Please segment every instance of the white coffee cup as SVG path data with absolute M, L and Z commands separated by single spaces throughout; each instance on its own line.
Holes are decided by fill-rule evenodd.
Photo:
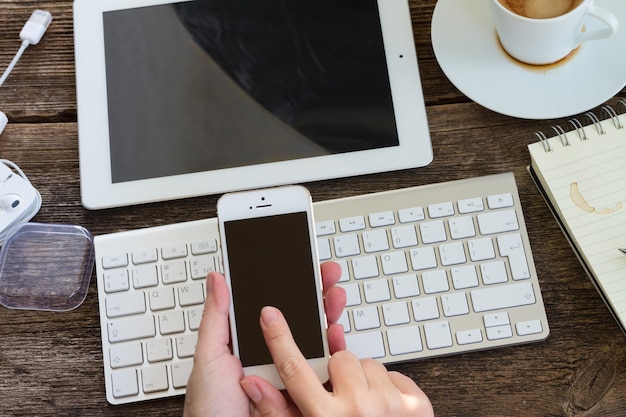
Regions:
M 544 65 L 554 63 L 564 58 L 584 42 L 608 38 L 616 33 L 619 25 L 618 20 L 613 14 L 594 5 L 594 0 L 583 0 L 574 8 L 568 12 L 559 16 L 548 18 L 533 18 L 514 13 L 497 0 L 489 0 L 496 30 L 503 48 L 514 58 L 522 62 L 535 65 Z M 588 31 L 583 27 L 583 22 L 586 16 L 591 16 L 606 24 L 605 28 Z

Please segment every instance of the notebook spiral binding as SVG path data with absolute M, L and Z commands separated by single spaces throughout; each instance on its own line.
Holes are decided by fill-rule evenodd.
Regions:
M 603 115 L 605 112 L 608 116 L 605 120 L 611 119 L 616 129 L 623 129 L 625 126 L 617 115 L 626 113 L 626 99 L 620 99 L 617 104 L 617 113 L 611 106 L 607 105 L 602 107 Z M 569 119 L 569 124 L 573 125 L 573 130 L 569 132 L 576 131 L 578 135 L 579 140 L 584 141 L 589 140 L 584 126 L 577 118 Z M 606 132 L 602 123 L 595 113 L 590 111 L 583 114 L 591 121 L 589 124 L 595 126 L 598 135 L 604 135 Z M 559 138 L 562 146 L 570 146 L 570 141 L 566 132 L 560 125 L 556 125 L 551 128 Z M 543 145 L 545 152 L 552 152 L 553 150 L 546 136 L 543 132 L 535 132 L 534 135 L 540 140 Z M 623 111 L 621 110 L 623 106 Z

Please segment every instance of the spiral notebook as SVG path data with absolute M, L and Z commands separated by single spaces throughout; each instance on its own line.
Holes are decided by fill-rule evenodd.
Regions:
M 540 140 L 527 146 L 531 157 L 530 172 L 586 271 L 619 324 L 623 332 L 626 333 L 626 255 L 619 248 L 626 248 L 626 113 L 626 100 L 619 100 L 616 112 L 611 106 L 604 106 L 600 116 L 590 112 L 569 121 L 568 126 L 554 126 L 550 136 L 538 131 L 535 135 Z

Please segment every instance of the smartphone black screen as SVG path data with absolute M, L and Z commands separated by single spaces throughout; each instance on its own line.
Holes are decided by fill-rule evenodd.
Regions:
M 324 356 L 322 332 L 320 325 L 316 286 L 313 261 L 310 244 L 306 211 L 272 216 L 230 221 L 224 223 L 233 301 L 239 348 L 239 353 L 243 366 L 253 366 L 273 363 L 264 340 L 259 321 L 262 307 L 270 305 L 279 308 L 285 316 L 298 346 L 306 358 L 318 358 Z

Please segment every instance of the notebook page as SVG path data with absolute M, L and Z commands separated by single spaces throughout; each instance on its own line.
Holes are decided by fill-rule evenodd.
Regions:
M 563 144 L 563 135 L 547 139 L 552 151 L 546 152 L 544 142 L 532 143 L 529 147 L 533 167 L 543 185 L 569 234 L 594 277 L 599 288 L 622 324 L 626 327 L 626 256 L 617 249 L 626 247 L 626 115 L 621 115 L 619 120 L 625 128 L 616 130 L 612 118 L 601 122 L 606 134 L 600 136 L 595 125 L 585 126 L 584 130 L 588 139 L 581 140 L 577 131 L 568 132 L 566 136 L 569 143 Z

